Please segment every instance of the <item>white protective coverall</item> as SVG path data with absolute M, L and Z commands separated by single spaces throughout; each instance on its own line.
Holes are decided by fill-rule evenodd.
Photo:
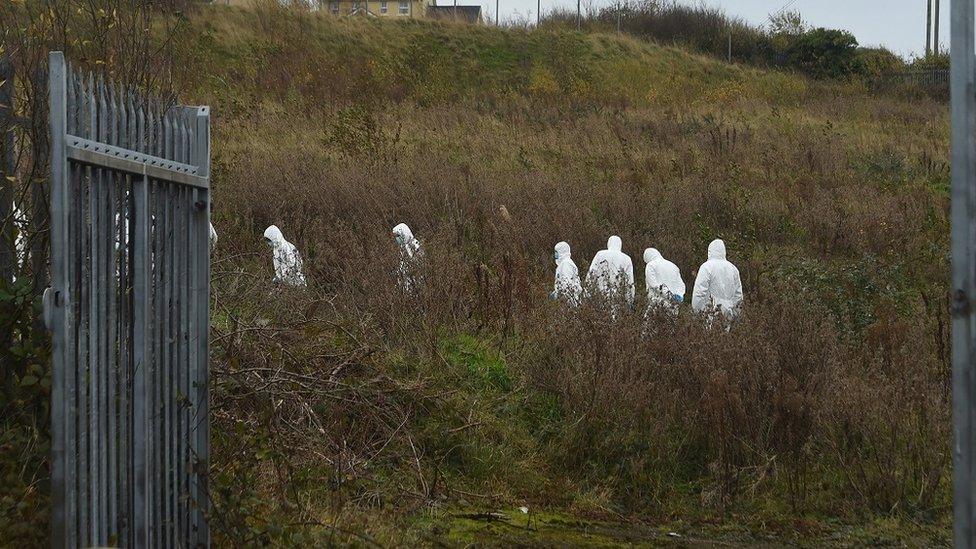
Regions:
M 611 236 L 608 240 L 607 249 L 599 251 L 594 257 L 589 267 L 586 279 L 587 287 L 595 289 L 611 300 L 622 296 L 629 305 L 633 305 L 635 296 L 634 275 L 633 263 L 630 257 L 622 252 L 622 240 L 617 236 Z
M 396 241 L 400 249 L 400 259 L 397 271 L 398 282 L 403 289 L 411 289 L 414 285 L 414 278 L 411 273 L 415 261 L 424 255 L 420 242 L 414 236 L 409 226 L 404 223 L 400 223 L 394 227 L 392 231 Z
M 643 257 L 646 264 L 645 269 L 645 278 L 648 302 L 649 306 L 665 305 L 675 310 L 678 303 L 682 302 L 687 288 L 681 277 L 679 268 L 672 262 L 664 258 L 656 248 L 647 248 L 644 253 Z
M 560 242 L 554 246 L 556 267 L 554 289 L 551 295 L 552 299 L 564 299 L 573 305 L 577 305 L 582 294 L 582 288 L 580 280 L 578 268 L 571 256 L 571 246 L 566 242 Z
M 211 222 L 209 225 L 209 238 L 210 248 L 212 252 L 216 245 L 218 240 L 218 236 L 216 230 Z
M 28 256 L 27 243 L 24 230 L 28 225 L 28 221 L 26 217 L 18 207 L 16 203 L 13 203 L 13 223 L 16 231 L 15 244 L 15 248 L 18 268 L 22 268 Z
M 732 319 L 737 315 L 743 299 L 743 291 L 739 272 L 736 266 L 726 259 L 726 248 L 723 240 L 717 239 L 708 244 L 708 260 L 699 268 L 695 282 L 692 300 L 692 307 L 697 312 L 702 312 L 710 308 L 720 311 L 726 318 Z
M 273 264 L 275 272 L 275 282 L 296 286 L 306 286 L 306 281 L 303 270 L 303 262 L 295 246 L 285 239 L 280 229 L 274 225 L 270 225 L 264 233 L 264 238 L 272 248 L 273 256 Z
M 15 243 L 15 252 L 17 264 L 17 268 L 12 270 L 18 272 L 22 269 L 24 264 L 28 257 L 27 242 L 24 231 L 29 222 L 15 202 L 12 205 L 12 221 L 15 232 L 16 230 Z M 12 274 L 12 279 L 8 282 L 17 282 L 16 274 Z M 6 220 L 0 218 L 0 224 L 3 224 Z

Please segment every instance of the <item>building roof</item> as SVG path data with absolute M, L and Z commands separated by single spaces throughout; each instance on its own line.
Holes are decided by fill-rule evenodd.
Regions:
M 478 5 L 444 5 L 440 6 L 432 5 L 428 7 L 428 17 L 435 18 L 449 19 L 454 18 L 471 23 L 478 23 L 482 21 L 482 8 Z

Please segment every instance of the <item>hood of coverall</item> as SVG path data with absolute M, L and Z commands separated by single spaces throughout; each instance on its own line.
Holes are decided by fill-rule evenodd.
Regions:
M 571 258 L 571 249 L 570 245 L 566 242 L 560 242 L 555 245 L 555 261 L 558 266 L 563 260 Z
M 284 244 L 285 240 L 281 231 L 276 225 L 271 225 L 264 231 L 264 237 L 272 247 L 277 248 Z
M 655 248 L 649 248 L 644 251 L 643 258 L 645 263 L 649 263 L 658 259 L 662 258 L 662 254 Z
M 622 252 L 622 242 L 619 236 L 614 235 L 608 239 L 607 248 L 609 251 Z
M 397 242 L 400 246 L 405 247 L 414 240 L 411 229 L 404 223 L 401 223 L 393 228 L 393 233 Z
M 726 258 L 726 248 L 724 242 L 720 239 L 716 239 L 711 242 L 708 247 L 708 259 L 725 260 Z

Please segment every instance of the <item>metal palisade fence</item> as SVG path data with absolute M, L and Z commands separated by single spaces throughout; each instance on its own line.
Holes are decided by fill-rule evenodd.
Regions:
M 53 332 L 52 437 L 53 545 L 57 547 L 99 546 L 164 547 L 208 546 L 206 473 L 208 464 L 209 196 L 210 124 L 208 107 L 177 107 L 69 67 L 60 51 L 51 53 L 49 63 L 51 154 L 51 286 L 44 295 L 46 321 Z
M 928 70 L 913 71 L 898 73 L 894 74 L 892 78 L 906 84 L 923 87 L 948 87 L 950 80 L 950 71 L 947 69 L 932 69 Z

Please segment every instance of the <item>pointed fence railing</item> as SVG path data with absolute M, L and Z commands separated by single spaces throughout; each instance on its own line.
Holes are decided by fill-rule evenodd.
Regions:
M 197 547 L 210 545 L 207 524 L 209 267 L 209 205 L 210 121 L 208 108 L 175 106 L 69 66 L 60 52 L 53 52 L 49 60 L 51 167 L 51 286 L 44 295 L 46 321 L 52 332 L 52 436 L 53 546 Z

